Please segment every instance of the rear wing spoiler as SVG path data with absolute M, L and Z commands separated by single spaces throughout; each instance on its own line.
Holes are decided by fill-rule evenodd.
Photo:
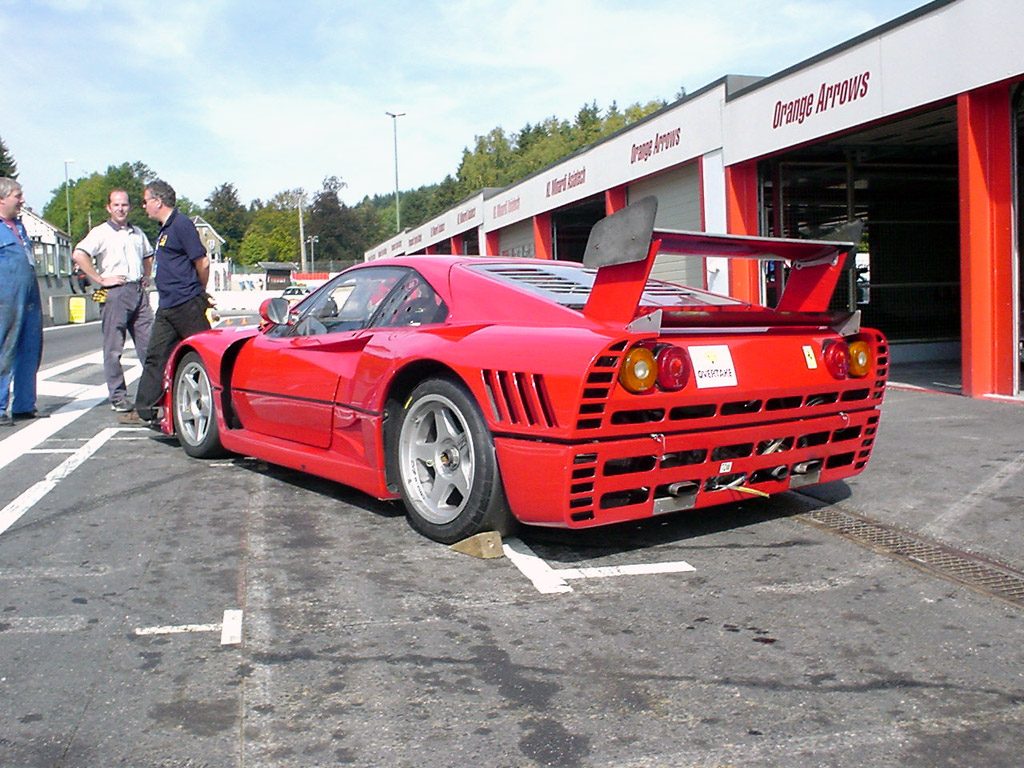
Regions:
M 659 253 L 707 258 L 712 257 L 784 262 L 792 268 L 776 310 L 780 312 L 819 313 L 826 311 L 849 254 L 855 251 L 861 224 L 857 222 L 836 232 L 843 240 L 822 239 L 814 240 L 758 237 L 653 229 L 658 200 L 647 197 L 598 222 L 592 230 L 583 259 L 583 265 L 598 269 L 591 295 L 583 311 L 585 315 L 596 320 L 629 324 L 634 318 L 655 257 Z

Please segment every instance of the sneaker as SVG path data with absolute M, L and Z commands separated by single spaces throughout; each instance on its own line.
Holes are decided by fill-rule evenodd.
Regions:
M 112 410 L 119 413 L 126 413 L 132 411 L 134 406 L 126 399 L 112 400 L 111 405 Z

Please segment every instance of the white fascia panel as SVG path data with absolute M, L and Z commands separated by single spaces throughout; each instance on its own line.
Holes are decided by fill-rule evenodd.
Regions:
M 638 125 L 518 184 L 489 199 L 484 207 L 484 229 L 492 231 L 605 191 L 694 159 L 705 153 L 722 147 L 722 108 L 725 92 L 724 83 L 701 95 Z
M 1024 48 L 1019 41 L 1019 0 L 960 0 L 886 32 L 727 102 L 724 109 L 725 163 L 729 165 L 770 154 L 924 106 L 1024 73 Z

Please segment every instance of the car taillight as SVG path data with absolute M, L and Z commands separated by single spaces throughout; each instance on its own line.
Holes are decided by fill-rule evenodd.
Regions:
M 627 353 L 619 372 L 619 381 L 626 390 L 633 393 L 643 393 L 649 391 L 654 387 L 657 377 L 658 366 L 653 351 L 647 347 L 635 346 Z
M 851 377 L 861 378 L 868 375 L 872 366 L 872 357 L 870 345 L 866 341 L 860 340 L 852 341 L 848 346 L 848 370 Z
M 658 366 L 657 375 L 657 384 L 662 390 L 675 391 L 683 388 L 687 383 L 690 371 L 689 359 L 686 353 L 682 348 L 671 345 L 664 345 L 657 351 L 656 360 Z
M 845 341 L 833 341 L 826 342 L 823 352 L 825 367 L 834 378 L 839 379 L 846 379 L 849 371 L 849 365 L 848 346 Z

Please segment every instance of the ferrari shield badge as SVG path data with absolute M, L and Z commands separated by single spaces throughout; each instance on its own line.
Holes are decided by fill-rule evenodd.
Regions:
M 808 369 L 812 370 L 817 368 L 817 362 L 813 347 L 810 345 L 804 345 L 802 349 Z

